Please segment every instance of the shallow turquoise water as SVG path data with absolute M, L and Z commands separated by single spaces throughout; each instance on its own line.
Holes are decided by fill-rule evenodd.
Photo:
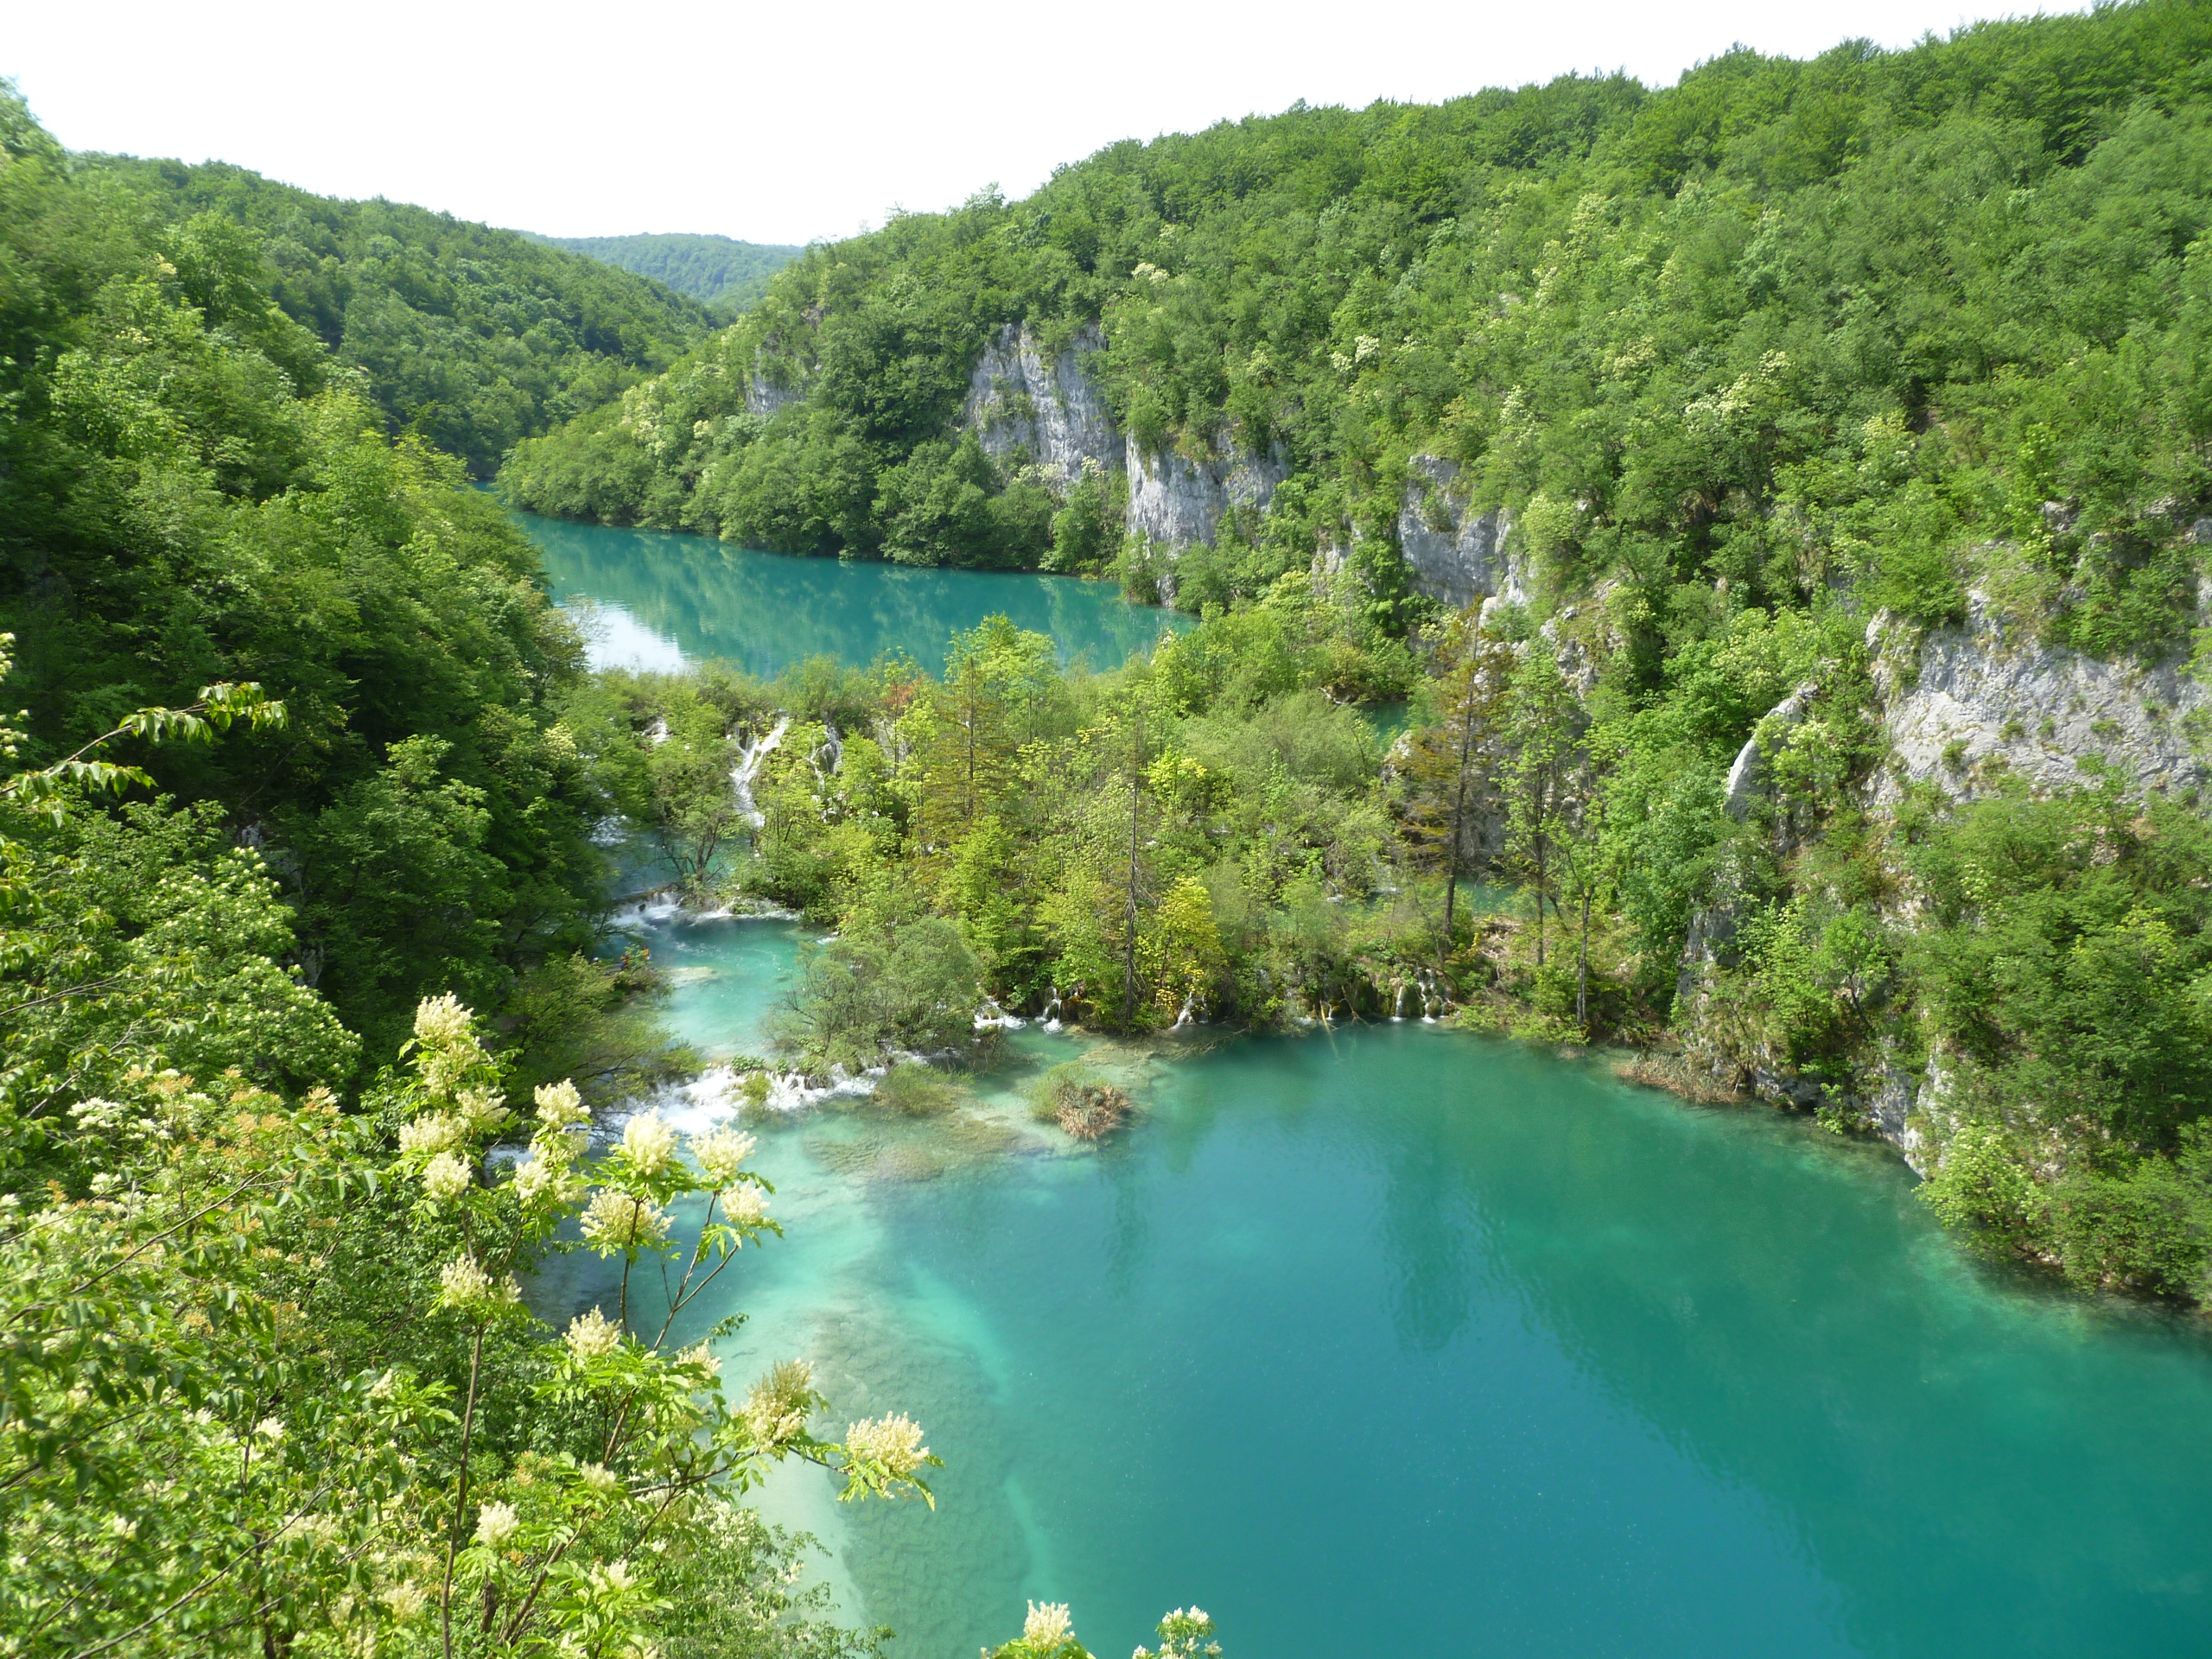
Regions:
M 997 613 L 1057 640 L 1065 658 L 1109 669 L 1191 619 L 1156 608 L 1130 605 L 1108 583 L 1029 574 L 916 569 L 880 563 L 794 557 L 747 550 L 702 536 L 593 525 L 518 513 L 517 518 L 541 550 L 556 601 L 593 601 L 600 613 L 594 664 L 673 671 L 687 660 L 716 658 L 764 677 L 817 654 L 864 666 L 885 652 L 904 653 L 932 671 L 942 666 L 949 637 Z
M 946 1460 L 937 1511 L 836 1506 L 817 1471 L 779 1470 L 762 1496 L 771 1516 L 817 1532 L 847 1618 L 896 1626 L 895 1659 L 958 1659 L 1018 1631 L 1024 1599 L 1067 1600 L 1094 1651 L 1127 1653 L 1166 1607 L 1198 1600 L 1218 1618 L 1230 1659 L 1374 1656 L 2183 1656 L 2212 1646 L 2212 1344 L 2202 1331 L 2124 1307 L 2082 1303 L 1968 1259 L 1933 1224 L 1896 1158 L 1762 1110 L 1702 1110 L 1616 1083 L 1600 1065 L 1406 1025 L 1151 1054 L 1105 1053 L 1147 1114 L 1101 1152 L 1032 1125 L 1013 1098 L 1026 1074 L 1078 1051 L 1077 1039 L 1023 1033 L 954 1118 L 912 1124 L 854 1106 L 754 1123 L 788 1238 L 742 1255 L 694 1327 L 742 1309 L 725 1375 L 738 1389 L 776 1357 L 812 1357 L 836 1433 L 853 1417 L 908 1409 Z M 620 607 L 637 652 L 726 657 L 763 672 L 818 650 L 858 663 L 894 647 L 933 664 L 947 633 L 996 609 L 1106 661 L 1167 622 L 1090 584 L 774 559 L 702 540 L 537 522 L 559 593 Z M 708 1053 L 758 1052 L 807 928 L 660 914 L 643 925 L 656 961 L 675 974 L 671 1022 Z M 568 1257 L 543 1288 L 553 1300 L 600 1296 L 589 1263 Z
M 767 1508 L 822 1535 L 848 1614 L 897 1626 L 896 1656 L 950 1659 L 1017 1631 L 1025 1598 L 1066 1600 L 1095 1651 L 1128 1652 L 1166 1607 L 1197 1599 L 1218 1618 L 1231 1659 L 1357 1655 L 2183 1655 L 2212 1640 L 2212 1350 L 2200 1333 L 2151 1315 L 2073 1301 L 1970 1262 L 1934 1226 L 1895 1159 L 1764 1111 L 1694 1109 L 1541 1051 L 1400 1025 L 1116 1061 L 1147 1115 L 1104 1152 L 1080 1150 L 1004 1109 L 1025 1069 L 1075 1052 L 1076 1039 L 1026 1033 L 959 1120 L 911 1124 L 857 1108 L 756 1124 L 789 1237 L 742 1260 L 699 1324 L 740 1307 L 752 1317 L 725 1350 L 735 1383 L 786 1353 L 813 1357 L 835 1420 L 907 1408 L 945 1458 L 938 1510 L 839 1508 L 815 1471 L 779 1473 Z M 787 924 L 654 923 L 655 958 L 683 969 L 674 1020 L 707 1047 L 751 1049 L 804 931 Z

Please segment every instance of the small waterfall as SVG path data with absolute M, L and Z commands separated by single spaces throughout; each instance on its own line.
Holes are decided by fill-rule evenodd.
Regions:
M 1173 1027 L 1172 1030 L 1180 1030 L 1194 1022 L 1195 991 L 1187 996 Z
M 759 829 L 766 820 L 754 804 L 753 785 L 766 756 L 778 747 L 791 725 L 789 717 L 784 715 L 766 736 L 741 748 L 739 761 L 730 774 L 736 801 L 748 824 Z

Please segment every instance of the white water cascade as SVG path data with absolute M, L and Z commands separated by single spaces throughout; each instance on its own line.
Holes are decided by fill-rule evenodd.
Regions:
M 756 808 L 752 786 L 766 756 L 779 746 L 791 723 L 788 716 L 783 716 L 768 734 L 741 749 L 739 759 L 730 775 L 736 802 L 748 823 L 756 828 L 765 823 L 764 815 Z

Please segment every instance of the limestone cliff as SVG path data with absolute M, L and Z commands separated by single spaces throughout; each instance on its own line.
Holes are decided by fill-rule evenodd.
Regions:
M 774 385 L 756 371 L 747 377 L 745 398 L 747 413 L 764 420 L 769 418 L 785 405 L 802 401 L 805 396 L 804 387 L 785 388 Z
M 1212 543 L 1220 520 L 1232 505 L 1263 511 L 1290 468 L 1279 451 L 1262 456 L 1217 441 L 1201 459 L 1194 460 L 1178 450 L 1150 455 L 1131 437 L 1127 441 L 1124 460 L 1130 482 L 1127 524 L 1128 531 L 1171 552 L 1195 544 Z
M 1103 391 L 1084 366 L 1084 357 L 1105 346 L 1097 325 L 1086 324 L 1065 349 L 1049 356 L 1028 326 L 1009 324 L 986 346 L 974 371 L 960 425 L 976 432 L 985 452 L 1002 463 L 1024 455 L 1065 488 L 1090 467 L 1127 473 L 1129 485 L 1125 530 L 1172 558 L 1190 545 L 1212 543 L 1223 516 L 1234 505 L 1263 510 L 1290 468 L 1280 452 L 1260 456 L 1219 440 L 1196 459 L 1177 449 L 1155 455 L 1119 431 Z
M 1086 463 L 1109 470 L 1124 465 L 1125 446 L 1103 393 L 1082 366 L 1082 355 L 1103 348 L 1103 338 L 1096 324 L 1084 325 L 1066 348 L 1047 358 L 1039 341 L 1026 324 L 1003 327 L 977 361 L 962 419 L 963 428 L 975 430 L 985 452 L 1002 463 L 1020 454 L 1051 474 L 1062 488 L 1081 478 Z
M 1878 720 L 1889 754 L 1868 785 L 1867 804 L 1878 818 L 1893 811 L 1909 785 L 1929 784 L 1961 800 L 1994 792 L 2006 779 L 2023 779 L 2039 794 L 2079 786 L 2090 779 L 2082 762 L 2101 763 L 2132 792 L 2178 792 L 2212 782 L 2212 770 L 2192 740 L 2212 719 L 2212 690 L 2194 677 L 2179 654 L 2153 664 L 2104 660 L 2041 642 L 1975 594 L 1963 625 L 1923 630 L 1881 615 L 1867 629 Z M 1856 1112 L 1916 1164 L 1923 1147 L 1914 1120 L 1941 1115 L 1949 1079 L 1940 1052 L 1910 1071 L 1885 1061 L 1859 1080 L 1855 1092 L 1835 1097 L 1727 1031 L 1710 994 L 1717 972 L 1731 962 L 1738 905 L 1725 858 L 1707 906 L 1694 915 L 1678 980 L 1678 1025 L 1694 1057 L 1764 1098 L 1802 1108 L 1833 1103 Z M 1738 754 L 1725 785 L 1726 810 L 1740 823 L 1773 806 L 1770 759 L 1789 729 L 1811 712 L 1818 690 L 1803 685 L 1771 712 Z M 1910 925 L 1910 906 L 1893 918 Z
M 1416 591 L 1457 608 L 1491 597 L 1508 602 L 1526 602 L 1524 573 L 1510 550 L 1511 517 L 1506 512 L 1472 512 L 1457 463 L 1436 455 L 1419 454 L 1412 458 L 1397 525 L 1401 548 Z
M 2040 792 L 2084 783 L 2082 760 L 2102 760 L 2133 789 L 2173 792 L 2203 785 L 2212 774 L 2190 743 L 2190 728 L 2208 718 L 2212 693 L 2178 656 L 2149 666 L 2127 659 L 2108 662 L 2036 641 L 2026 630 L 2001 618 L 1977 593 L 1966 625 L 1923 632 L 1878 616 L 1867 632 L 1885 731 L 1895 758 L 1877 785 L 1875 804 L 1893 807 L 1907 783 L 1934 782 L 1958 798 L 1987 792 L 2006 774 L 2024 778 Z

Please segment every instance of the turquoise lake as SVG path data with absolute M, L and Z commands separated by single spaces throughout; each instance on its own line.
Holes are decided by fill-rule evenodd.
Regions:
M 516 514 L 542 551 L 555 600 L 567 605 L 587 600 L 598 612 L 591 650 L 594 664 L 672 671 L 687 660 L 717 658 L 764 677 L 817 654 L 863 666 L 886 652 L 907 655 L 932 672 L 942 667 L 948 638 L 996 613 L 1057 639 L 1065 659 L 1109 669 L 1191 619 L 1157 608 L 1130 604 L 1109 583 L 1031 574 L 918 569 L 887 563 L 798 557 L 755 551 L 697 535 L 601 526 Z
M 1379 1656 L 2183 1656 L 2212 1649 L 2212 1343 L 2202 1328 L 2125 1305 L 2082 1300 L 1969 1256 L 1933 1222 L 1896 1156 L 1762 1109 L 1699 1109 L 1618 1082 L 1600 1060 L 1399 1024 L 1141 1050 L 1023 1030 L 947 1117 L 906 1121 L 860 1101 L 749 1118 L 788 1237 L 741 1257 L 694 1322 L 748 1314 L 722 1349 L 734 1391 L 777 1357 L 809 1356 L 832 1406 L 821 1430 L 893 1408 L 913 1414 L 942 1457 L 938 1508 L 837 1505 L 818 1471 L 779 1470 L 762 1496 L 770 1517 L 816 1533 L 846 1618 L 895 1626 L 894 1659 L 959 1659 L 1019 1632 L 1025 1599 L 1065 1600 L 1094 1652 L 1127 1654 L 1166 1608 L 1197 1601 L 1217 1618 L 1228 1659 Z M 631 918 L 674 982 L 671 1020 L 708 1052 L 756 1052 L 810 928 L 654 912 Z M 1027 1119 L 1019 1093 L 1039 1067 L 1082 1052 L 1129 1086 L 1143 1116 L 1103 1149 L 1084 1149 Z M 587 1263 L 565 1258 L 547 1294 L 588 1303 L 603 1292 Z M 836 611 L 849 567 L 823 566 L 810 605 Z

